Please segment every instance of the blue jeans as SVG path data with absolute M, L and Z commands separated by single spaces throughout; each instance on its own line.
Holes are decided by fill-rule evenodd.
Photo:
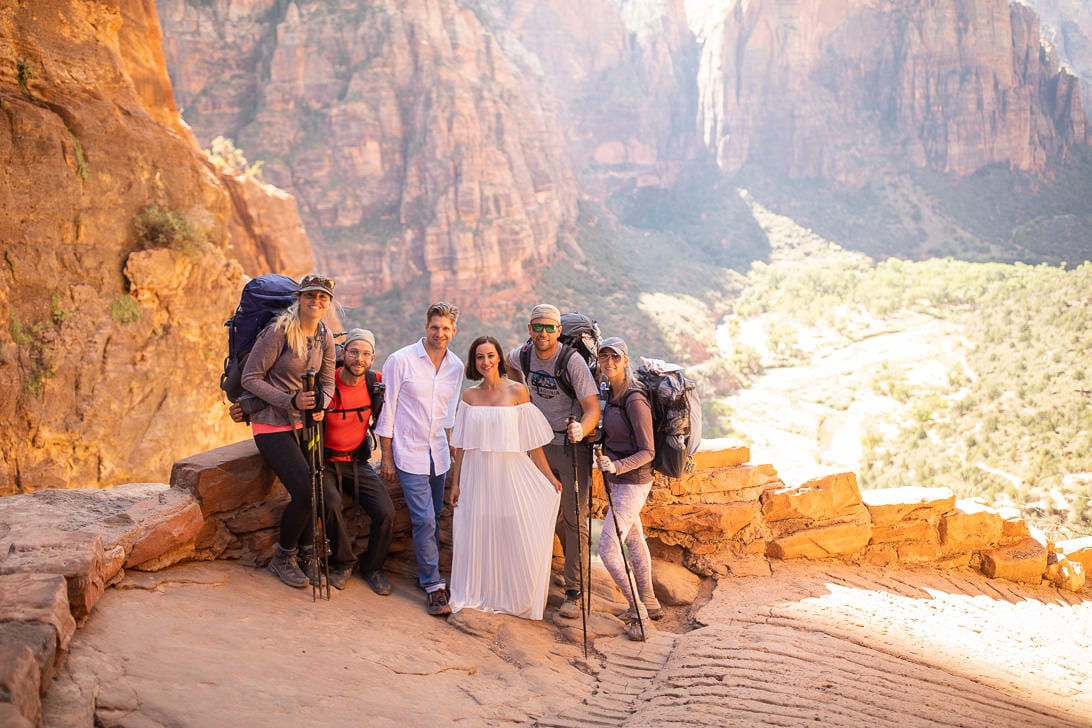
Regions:
M 439 571 L 439 518 L 444 506 L 444 493 L 446 473 L 436 474 L 430 460 L 430 474 L 415 474 L 396 469 L 411 519 L 413 541 L 418 571 L 418 584 L 428 592 L 444 588 L 446 584 Z

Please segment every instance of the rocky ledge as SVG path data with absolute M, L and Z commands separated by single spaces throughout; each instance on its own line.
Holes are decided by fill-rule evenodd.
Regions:
M 686 604 L 697 596 L 698 576 L 768 575 L 771 561 L 828 559 L 866 569 L 891 565 L 915 565 L 936 568 L 971 567 L 991 578 L 1036 585 L 1046 581 L 1068 591 L 1084 591 L 1084 574 L 1092 565 L 1092 537 L 1051 544 L 1016 515 L 972 501 L 957 500 L 948 489 L 916 487 L 860 492 L 854 473 L 834 473 L 794 486 L 785 485 L 770 464 L 749 464 L 749 449 L 731 441 L 710 441 L 697 453 L 698 469 L 690 476 L 673 480 L 657 478 L 642 517 L 656 557 L 657 588 L 666 604 Z M 288 496 L 249 440 L 177 461 L 169 484 L 129 484 L 105 490 L 48 490 L 0 498 L 0 725 L 42 725 L 42 699 L 77 627 L 85 623 L 104 591 L 131 571 L 158 571 L 180 562 L 225 559 L 260 565 L 270 558 L 278 516 Z M 397 484 L 390 486 L 398 514 L 389 570 L 406 576 L 414 573 L 409 518 Z M 443 558 L 450 557 L 450 516 L 442 523 Z M 611 619 L 593 620 L 597 633 L 609 633 Z M 575 627 L 565 636 L 579 640 Z

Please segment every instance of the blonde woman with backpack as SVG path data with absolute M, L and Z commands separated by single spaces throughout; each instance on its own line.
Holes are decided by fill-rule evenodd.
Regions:
M 651 489 L 654 442 L 651 406 L 647 394 L 635 380 L 629 368 L 628 347 L 622 338 L 613 337 L 603 340 L 598 351 L 598 366 L 610 388 L 602 418 L 604 439 L 595 459 L 595 466 L 602 471 L 610 502 L 599 541 L 599 554 L 607 571 L 628 601 L 629 610 L 621 616 L 626 622 L 625 633 L 630 639 L 644 641 L 649 618 L 660 619 L 662 610 L 653 590 L 650 553 L 644 536 L 640 513 Z M 621 541 L 628 552 L 638 593 L 633 593 Z
M 322 322 L 332 303 L 335 281 L 319 275 L 307 275 L 299 283 L 296 301 L 262 330 L 249 354 L 241 378 L 242 387 L 270 405 L 250 415 L 256 447 L 292 496 L 282 515 L 276 553 L 267 568 L 290 587 L 303 588 L 320 576 L 314 560 L 314 523 L 312 517 L 312 478 L 302 433 L 304 413 L 311 412 L 314 421 L 321 421 L 334 389 L 335 347 L 333 336 Z M 304 389 L 304 374 L 316 370 L 319 394 Z M 336 497 L 326 497 L 327 504 L 338 502 Z M 310 575 L 300 567 L 301 558 Z

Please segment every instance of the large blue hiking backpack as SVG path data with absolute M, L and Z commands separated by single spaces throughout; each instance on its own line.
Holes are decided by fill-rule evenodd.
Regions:
M 237 402 L 242 398 L 249 396 L 241 384 L 242 369 L 259 333 L 267 326 L 274 317 L 295 302 L 299 286 L 292 278 L 279 274 L 265 274 L 248 281 L 243 288 L 239 304 L 233 316 L 223 324 L 228 328 L 228 354 L 225 360 L 220 385 L 230 402 Z

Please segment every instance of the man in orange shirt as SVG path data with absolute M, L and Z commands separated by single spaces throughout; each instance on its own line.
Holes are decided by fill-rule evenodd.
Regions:
M 343 345 L 344 363 L 335 373 L 335 392 L 324 419 L 324 454 L 328 476 L 336 478 L 339 486 L 336 490 L 351 493 L 358 509 L 363 508 L 371 520 L 367 550 L 359 557 L 359 569 L 362 577 L 378 595 L 391 594 L 391 585 L 382 572 L 393 534 L 394 506 L 386 488 L 368 461 L 372 450 L 370 428 L 382 408 L 383 387 L 379 374 L 370 370 L 375 356 L 375 339 L 371 331 L 357 328 L 347 332 Z M 356 560 L 351 537 L 341 517 L 326 525 L 332 550 L 329 584 L 338 589 L 344 589 Z M 334 503 L 333 511 L 341 515 L 340 503 Z

